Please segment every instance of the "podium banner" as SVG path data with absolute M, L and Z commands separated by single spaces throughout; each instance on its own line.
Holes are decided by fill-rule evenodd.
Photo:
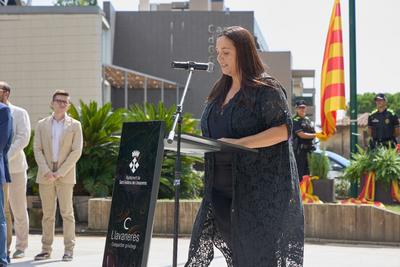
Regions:
M 163 141 L 165 130 L 164 122 L 158 121 L 153 121 L 149 122 L 136 122 L 124 123 L 122 132 L 115 180 L 114 185 L 110 216 L 102 266 L 105 267 L 143 267 L 147 266 L 148 255 L 150 246 L 155 207 L 158 193 L 160 176 L 164 149 L 163 145 Z

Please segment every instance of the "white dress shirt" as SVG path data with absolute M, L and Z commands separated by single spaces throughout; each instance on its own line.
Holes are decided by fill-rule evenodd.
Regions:
M 59 121 L 57 121 L 53 116 L 52 125 L 52 156 L 53 162 L 58 162 L 59 151 L 60 147 L 61 138 L 63 133 L 65 118 Z

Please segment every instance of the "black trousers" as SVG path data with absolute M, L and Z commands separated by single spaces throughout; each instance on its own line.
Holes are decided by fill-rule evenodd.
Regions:
M 222 236 L 222 237 L 229 247 L 231 247 L 231 219 L 232 197 L 232 183 L 232 166 L 230 161 L 221 160 L 223 161 L 218 162 L 218 157 L 214 166 L 214 181 L 212 193 L 212 200 L 211 204 L 217 229 L 218 229 Z
M 372 149 L 376 149 L 380 147 L 393 148 L 395 148 L 397 144 L 397 142 L 396 138 L 393 137 L 392 139 L 371 139 L 369 143 L 369 148 Z
M 300 149 L 297 151 L 295 151 L 295 156 L 298 172 L 299 177 L 299 181 L 301 182 L 304 175 L 309 175 L 308 156 L 308 154 L 311 152 L 308 150 Z

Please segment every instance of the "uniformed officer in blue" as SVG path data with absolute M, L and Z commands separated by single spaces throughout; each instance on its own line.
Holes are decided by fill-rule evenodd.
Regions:
M 316 137 L 316 133 L 310 119 L 306 115 L 306 110 L 307 106 L 304 100 L 297 100 L 295 106 L 296 110 L 296 114 L 293 118 L 293 147 L 295 155 L 299 176 L 299 180 L 301 181 L 304 175 L 309 175 L 309 169 L 308 164 L 307 157 L 310 152 L 315 150 L 314 140 Z
M 400 135 L 399 120 L 397 116 L 393 110 L 387 108 L 387 99 L 383 93 L 378 93 L 374 98 L 376 106 L 376 110 L 372 111 L 368 118 L 368 133 L 371 138 L 369 144 L 370 148 L 374 149 L 380 146 L 389 147 L 395 148 L 397 142 L 396 137 Z

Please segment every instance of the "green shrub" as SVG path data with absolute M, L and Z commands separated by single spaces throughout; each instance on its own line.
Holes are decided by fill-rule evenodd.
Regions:
M 338 198 L 345 198 L 349 196 L 350 194 L 350 187 L 351 185 L 349 181 L 345 179 L 336 179 L 335 182 L 335 193 Z
M 372 169 L 376 172 L 376 181 L 381 181 L 387 184 L 390 184 L 392 180 L 396 180 L 400 178 L 400 156 L 396 150 L 397 149 L 381 147 L 376 150 L 372 162 Z
M 308 154 L 308 161 L 310 173 L 311 176 L 318 176 L 320 180 L 321 179 L 326 179 L 327 177 L 328 171 L 330 170 L 330 166 L 329 159 L 324 152 L 321 153 L 312 153 Z
M 75 188 L 75 194 L 89 194 L 94 197 L 102 197 L 111 195 L 114 181 L 113 178 L 115 175 L 119 144 L 123 118 L 123 110 L 120 109 L 113 111 L 110 102 L 100 107 L 94 100 L 87 104 L 80 101 L 80 105 L 78 109 L 72 104 L 69 110 L 70 116 L 80 121 L 82 125 L 83 137 L 83 146 L 82 155 L 77 164 L 77 184 Z
M 364 174 L 369 172 L 374 171 L 376 175 L 375 178 L 376 181 L 381 181 L 385 183 L 389 183 L 393 180 L 399 179 L 400 175 L 400 156 L 396 149 L 381 147 L 377 149 L 370 151 L 363 150 L 361 147 L 358 147 L 358 153 L 352 154 L 352 158 L 350 162 L 350 166 L 346 168 L 344 178 L 353 181 L 359 181 Z
M 350 162 L 350 164 L 345 170 L 343 178 L 353 182 L 357 181 L 367 172 L 372 170 L 372 163 L 371 165 L 373 153 L 368 153 L 368 152 L 359 146 L 357 146 L 358 152 L 359 153 L 353 153 Z
M 34 131 L 32 129 L 29 144 L 25 147 L 24 151 L 28 165 L 27 178 L 28 178 L 27 183 L 27 194 L 32 195 L 39 195 L 38 186 L 37 182 L 36 184 L 36 179 L 38 168 L 37 164 L 35 160 L 33 148 L 34 135 Z
M 141 121 L 148 121 L 157 120 L 164 121 L 166 125 L 166 129 L 167 133 L 172 129 L 175 111 L 177 110 L 175 104 L 168 108 L 161 102 L 156 105 L 151 103 L 147 103 L 144 105 L 136 104 L 131 106 L 127 111 L 125 115 L 126 117 L 126 121 L 138 122 Z M 182 132 L 187 133 L 200 134 L 200 132 L 197 128 L 197 120 L 193 119 L 191 113 L 184 113 L 183 116 Z
M 185 199 L 186 198 L 190 199 L 199 197 L 202 191 L 203 186 L 202 177 L 204 172 L 197 171 L 192 167 L 196 164 L 203 164 L 203 158 L 198 158 L 190 156 L 181 156 L 181 173 L 180 196 Z M 126 114 L 126 121 L 145 121 L 158 120 L 165 121 L 166 125 L 166 135 L 172 129 L 174 114 L 177 106 L 172 106 L 167 109 L 161 101 L 158 105 L 148 103 L 144 105 L 134 105 L 130 107 Z M 164 158 L 162 166 L 158 199 L 170 199 L 174 198 L 175 190 L 173 184 L 175 177 L 175 152 L 165 151 L 164 154 Z M 197 121 L 188 113 L 183 113 L 183 119 L 182 132 L 186 133 L 199 134 L 200 132 L 197 128 Z
M 162 102 L 157 105 L 151 104 L 146 104 L 145 106 L 137 105 L 132 106 L 129 110 L 120 109 L 113 111 L 110 103 L 106 104 L 100 108 L 94 100 L 87 104 L 80 101 L 80 106 L 78 107 L 71 105 L 68 113 L 73 118 L 81 122 L 83 134 L 83 146 L 82 155 L 77 164 L 77 183 L 74 189 L 74 195 L 90 195 L 94 197 L 102 197 L 111 195 L 114 182 L 119 146 L 121 129 L 123 121 L 141 121 L 162 120 L 166 122 L 167 134 L 172 127 L 175 110 L 175 105 L 167 109 Z M 203 159 L 189 156 L 182 156 L 181 198 L 196 198 L 200 196 L 203 185 L 202 180 L 203 172 L 195 170 L 193 165 L 203 165 Z M 175 178 L 175 153 L 171 152 L 165 151 L 160 180 L 159 198 L 174 198 L 174 193 L 173 182 Z M 32 132 L 31 140 L 25 151 L 29 167 L 28 174 L 28 192 L 37 195 L 38 191 L 36 182 L 37 166 L 33 151 L 33 137 L 34 133 Z M 191 114 L 185 113 L 183 116 L 183 124 L 182 131 L 188 133 L 199 134 L 197 127 L 197 121 L 193 119 Z

